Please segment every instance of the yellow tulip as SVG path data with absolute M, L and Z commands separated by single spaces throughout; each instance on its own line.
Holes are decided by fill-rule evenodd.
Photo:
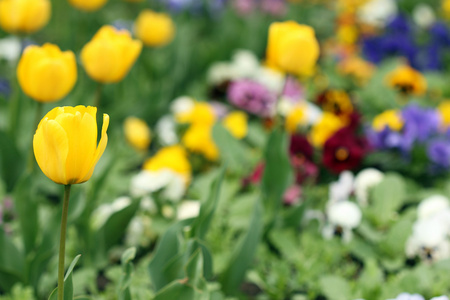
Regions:
M 49 0 L 0 0 L 0 26 L 6 31 L 12 33 L 21 32 L 28 33 L 32 33 L 37 31 L 44 27 L 49 21 L 51 13 L 51 4 Z
M 146 123 L 142 120 L 138 118 L 134 117 L 130 117 L 125 120 L 124 126 L 125 136 L 128 142 L 135 148 L 140 151 L 145 150 L 149 147 L 151 140 L 151 133 L 150 129 Z
M 153 47 L 164 46 L 172 41 L 175 33 L 175 25 L 169 15 L 162 13 L 158 13 L 147 9 L 141 12 L 138 17 L 135 23 L 135 33 L 138 38 L 147 46 Z
M 57 107 L 48 112 L 40 122 L 33 139 L 33 146 L 34 152 L 38 165 L 46 176 L 57 183 L 66 185 L 82 183 L 90 179 L 94 170 L 96 164 L 102 155 L 106 147 L 108 138 L 106 133 L 109 123 L 109 116 L 104 113 L 101 138 L 97 147 L 97 126 L 96 117 L 97 107 L 75 106 L 77 107 Z
M 95 35 L 92 40 L 85 45 L 81 52 L 81 59 L 83 66 L 90 77 L 95 80 L 102 83 L 112 83 L 120 81 L 126 76 L 138 57 L 142 49 L 142 42 L 131 38 L 131 34 L 125 30 L 117 30 L 113 27 L 108 25 L 102 27 Z
M 21 87 L 25 94 L 37 101 L 42 102 L 51 102 L 59 100 L 65 97 L 73 88 L 77 80 L 77 70 L 76 59 L 74 53 L 69 51 L 62 52 L 57 45 L 50 44 L 45 44 L 41 47 L 33 45 L 26 48 L 18 64 L 17 71 L 18 80 Z
M 243 139 L 247 134 L 248 128 L 247 119 L 248 119 L 246 114 L 240 111 L 236 111 L 228 114 L 223 120 L 223 125 L 235 138 L 239 139 Z
M 287 21 L 285 22 L 275 22 L 270 25 L 266 56 L 268 66 L 277 69 L 293 74 L 306 76 L 312 74 L 319 56 L 320 48 L 313 28 L 309 26 L 299 24 L 294 21 Z
M 71 5 L 80 10 L 81 10 L 89 12 L 98 10 L 106 4 L 107 0 L 68 0 Z

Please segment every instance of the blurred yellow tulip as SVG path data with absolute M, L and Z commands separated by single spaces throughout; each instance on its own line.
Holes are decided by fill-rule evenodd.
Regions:
M 21 87 L 25 94 L 37 101 L 42 102 L 53 102 L 64 98 L 73 88 L 77 80 L 77 70 L 76 59 L 74 53 L 70 51 L 62 52 L 57 45 L 49 44 L 44 44 L 42 47 L 33 45 L 26 48 L 18 64 L 17 71 L 18 80 Z
M 285 72 L 303 76 L 307 76 L 312 74 L 319 56 L 320 51 L 319 44 L 315 36 L 314 29 L 310 26 L 298 24 L 294 21 L 287 21 L 285 22 L 275 22 L 270 25 L 266 56 L 268 66 Z
M 231 134 L 233 136 L 238 139 L 242 139 L 247 135 L 248 129 L 248 119 L 247 115 L 243 112 L 239 111 L 235 111 L 230 113 L 223 119 L 223 125 Z
M 138 17 L 135 23 L 135 33 L 138 38 L 147 46 L 153 47 L 164 46 L 172 41 L 175 33 L 175 25 L 169 15 L 162 13 L 158 13 L 147 9 L 141 12 Z
M 125 30 L 118 30 L 108 25 L 103 27 L 94 35 L 93 39 L 84 46 L 81 52 L 81 59 L 83 66 L 90 77 L 95 80 L 102 83 L 114 83 L 120 81 L 126 76 L 138 57 L 142 49 L 142 42 L 131 38 L 131 34 Z
M 0 26 L 6 31 L 12 33 L 20 32 L 31 33 L 38 31 L 48 23 L 51 13 L 51 4 L 49 0 L 0 0 Z
M 71 5 L 80 10 L 86 11 L 88 12 L 95 11 L 99 9 L 105 5 L 108 0 L 68 0 Z
M 66 185 L 82 183 L 89 180 L 99 159 L 102 155 L 106 147 L 108 138 L 106 133 L 109 123 L 109 116 L 104 113 L 101 139 L 97 147 L 97 124 L 96 117 L 97 107 L 75 106 L 77 107 L 57 107 L 48 112 L 40 122 L 33 139 L 33 146 L 34 152 L 38 165 L 46 176 L 57 183 Z
M 134 117 L 129 117 L 125 120 L 124 127 L 125 136 L 128 142 L 136 149 L 141 151 L 145 150 L 149 147 L 151 140 L 151 133 L 150 129 L 146 123 L 146 122 L 138 118 Z

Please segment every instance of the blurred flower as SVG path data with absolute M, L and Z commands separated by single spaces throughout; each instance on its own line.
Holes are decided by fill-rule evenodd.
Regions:
M 414 8 L 412 16 L 414 21 L 419 27 L 426 28 L 430 27 L 435 21 L 436 18 L 433 9 L 428 5 L 424 3 L 420 3 Z
M 58 46 L 46 43 L 41 47 L 32 45 L 26 48 L 18 64 L 17 71 L 18 80 L 21 87 L 25 94 L 37 101 L 42 102 L 53 102 L 62 99 L 71 91 L 75 84 L 77 79 L 77 69 L 75 56 L 73 52 L 69 51 L 62 52 Z
M 285 126 L 286 130 L 290 133 L 295 133 L 300 125 L 305 125 L 306 123 L 306 110 L 304 106 L 305 105 L 296 105 L 296 106 L 292 108 L 288 114 L 287 114 L 285 122 Z
M 208 159 L 212 161 L 216 161 L 219 156 L 219 151 L 213 139 L 212 134 L 212 125 L 198 124 L 192 124 L 188 129 L 182 137 L 182 141 L 186 148 L 191 151 L 195 153 L 199 153 L 204 155 Z
M 321 106 L 324 111 L 332 113 L 338 116 L 344 117 L 344 121 L 353 111 L 353 106 L 352 102 L 348 93 L 342 90 L 332 89 L 324 92 L 318 96 L 317 100 L 317 104 Z
M 172 146 L 164 147 L 159 150 L 154 156 L 150 158 L 144 163 L 143 168 L 144 170 L 153 172 L 167 169 L 176 173 L 180 175 L 184 178 L 184 182 L 187 186 L 191 179 L 191 166 L 189 161 L 187 157 L 187 154 L 183 147 L 179 145 L 174 145 Z
M 275 111 L 276 100 L 276 95 L 272 93 L 264 86 L 256 82 L 249 80 L 239 80 L 231 83 L 228 89 L 228 96 L 230 103 L 234 105 L 239 108 L 256 115 L 265 117 L 272 116 Z
M 152 231 L 149 229 L 152 228 L 152 220 L 149 216 L 143 215 L 137 215 L 131 220 L 127 228 L 125 236 L 125 243 L 127 247 L 148 247 L 151 242 L 151 238 L 153 237 Z
M 176 144 L 180 141 L 179 140 L 176 131 L 176 125 L 174 120 L 171 115 L 166 115 L 159 119 L 157 123 L 155 128 L 158 139 L 162 145 L 166 146 Z
M 359 57 L 355 56 L 352 56 L 345 59 L 338 64 L 338 69 L 342 74 L 351 76 L 356 79 L 360 83 L 364 83 L 370 79 L 375 69 L 374 65 L 366 61 Z
M 420 95 L 424 94 L 427 88 L 427 83 L 425 77 L 419 72 L 407 65 L 402 66 L 398 67 L 387 75 L 386 79 L 389 86 L 398 90 L 404 95 L 408 95 L 412 94 L 420 96 Z
M 302 25 L 292 21 L 276 22 L 270 25 L 266 56 L 268 66 L 290 73 L 297 75 L 302 75 L 307 76 L 312 74 L 319 56 L 320 48 L 313 28 L 306 25 Z
M 353 235 L 352 230 L 357 227 L 358 227 L 361 221 L 362 215 L 360 208 L 354 203 L 349 201 L 339 201 L 341 202 L 336 202 L 328 206 L 326 211 L 327 219 L 327 223 L 323 229 L 322 233 L 325 239 L 330 239 L 336 235 L 343 238 L 341 239 L 347 243 L 351 241 Z
M 26 33 L 32 33 L 38 31 L 48 23 L 51 13 L 51 4 L 49 0 L 0 0 L 0 25 L 6 32 L 15 33 L 21 32 Z
M 247 120 L 248 118 L 246 114 L 240 111 L 236 111 L 229 113 L 222 121 L 224 126 L 234 137 L 238 139 L 242 139 L 247 135 L 248 127 Z
M 264 172 L 265 166 L 264 162 L 259 162 L 254 169 L 253 169 L 251 174 L 246 177 L 242 180 L 242 184 L 244 187 L 251 184 L 254 185 L 259 184 L 262 179 Z
M 131 198 L 124 196 L 116 199 L 111 203 L 103 204 L 98 207 L 92 214 L 90 221 L 91 221 L 91 228 L 94 230 L 98 230 L 108 221 L 109 217 L 115 213 L 120 211 L 132 204 Z
M 177 220 L 181 220 L 193 218 L 197 217 L 199 215 L 200 211 L 201 204 L 200 201 L 189 200 L 185 200 L 178 205 L 177 212 Z
M 405 132 L 405 136 L 413 141 L 424 142 L 433 135 L 438 132 L 440 123 L 440 117 L 437 111 L 433 109 L 424 108 L 414 104 L 405 107 L 402 111 L 402 118 L 404 121 Z
M 286 80 L 284 74 L 277 70 L 267 67 L 263 66 L 253 75 L 253 80 L 262 85 L 266 87 L 269 91 L 278 95 L 282 90 Z
M 33 139 L 33 146 L 34 152 L 38 165 L 46 176 L 57 183 L 66 185 L 71 184 L 82 183 L 90 179 L 94 170 L 95 166 L 102 155 L 106 147 L 108 138 L 106 133 L 109 123 L 109 115 L 103 114 L 102 136 L 97 147 L 97 125 L 96 116 L 97 108 L 81 106 L 71 107 L 65 107 L 56 107 L 46 114 L 39 124 Z
M 440 195 L 432 195 L 421 201 L 417 208 L 417 214 L 418 220 L 428 220 L 432 219 L 437 215 L 441 213 L 449 210 L 450 206 L 450 201 L 447 197 Z
M 125 136 L 128 142 L 136 149 L 140 151 L 146 150 L 149 146 L 151 141 L 151 133 L 150 129 L 146 123 L 141 119 L 134 117 L 128 117 L 124 123 L 124 128 Z
M 81 61 L 88 75 L 93 79 L 102 83 L 114 83 L 122 80 L 127 74 L 140 54 L 142 47 L 142 43 L 137 40 L 132 40 L 130 32 L 123 30 L 116 30 L 114 27 L 106 25 L 101 28 L 94 36 L 91 41 L 84 46 L 81 52 Z
M 257 6 L 257 5 L 256 1 L 252 0 L 233 0 L 232 5 L 233 3 L 233 7 L 237 12 L 237 13 L 244 16 L 249 14 L 255 10 L 256 10 Z
M 387 110 L 382 113 L 378 115 L 373 119 L 372 126 L 373 127 L 375 131 L 380 132 L 384 130 L 385 128 L 389 128 L 390 130 L 397 131 L 401 130 L 403 128 L 404 122 L 402 118 L 400 113 L 396 110 Z
M 398 295 L 396 299 L 389 299 L 392 300 L 425 300 L 421 295 L 417 294 L 401 293 L 402 294 Z
M 130 186 L 131 194 L 135 197 L 142 197 L 161 190 L 161 196 L 165 199 L 172 201 L 179 201 L 184 196 L 189 182 L 186 182 L 186 174 L 177 172 L 165 166 L 158 166 L 161 168 L 149 171 L 146 168 L 132 178 Z
M 112 21 L 112 25 L 115 29 L 121 31 L 119 30 L 133 31 L 133 27 L 134 25 L 133 21 L 130 20 L 118 19 L 113 22 Z
M 343 24 L 344 25 L 339 25 L 337 29 L 336 36 L 339 41 L 340 42 L 346 45 L 352 45 L 356 43 L 358 39 L 359 33 L 357 27 L 353 25 Z
M 359 172 L 355 178 L 354 185 L 355 193 L 358 203 L 362 206 L 367 206 L 369 202 L 369 191 L 374 187 L 381 183 L 384 178 L 384 173 L 376 169 L 372 168 L 366 168 Z
M 284 192 L 283 197 L 283 204 L 289 206 L 291 206 L 299 202 L 300 198 L 302 194 L 302 190 L 301 186 L 295 184 L 291 186 Z
M 262 0 L 261 3 L 261 10 L 273 16 L 283 16 L 286 14 L 287 10 L 287 5 L 285 0 Z
M 89 12 L 95 11 L 101 8 L 105 5 L 108 0 L 68 0 L 71 5 L 80 10 L 86 11 Z
M 216 120 L 216 116 L 212 107 L 209 103 L 205 102 L 194 101 L 193 105 L 188 105 L 189 101 L 184 103 L 185 107 L 181 107 L 182 102 L 178 102 L 178 109 L 173 106 L 173 110 L 179 111 L 175 113 L 175 118 L 178 123 L 197 124 L 212 126 Z
M 2 95 L 5 97 L 3 98 L 8 98 L 11 92 L 11 87 L 9 81 L 5 79 L 1 78 L 0 79 L 0 95 Z
M 175 115 L 187 113 L 193 109 L 195 104 L 195 100 L 192 98 L 188 96 L 180 96 L 172 101 L 170 109 L 173 115 Z
M 252 51 L 240 49 L 235 51 L 233 55 L 231 65 L 234 70 L 234 72 L 237 77 L 230 79 L 251 78 L 259 71 L 260 67 L 260 63 L 258 59 Z
M 296 101 L 304 98 L 304 91 L 298 80 L 293 77 L 289 76 L 285 78 L 283 94 L 283 97 L 286 97 Z
M 327 168 L 336 173 L 353 169 L 360 165 L 362 160 L 366 154 L 368 149 L 368 145 L 365 137 L 357 137 L 352 130 L 348 128 L 343 128 L 338 131 L 325 142 L 323 149 L 323 163 Z
M 397 6 L 396 1 L 392 0 L 369 0 L 364 5 L 359 8 L 357 12 L 358 18 L 363 23 L 378 27 L 382 27 L 392 18 L 397 14 Z
M 313 148 L 305 136 L 297 134 L 291 136 L 289 148 L 289 155 L 291 164 L 295 173 L 295 179 L 297 184 L 301 184 L 308 180 L 314 180 L 317 178 L 319 170 L 317 166 L 313 163 Z
M 0 39 L 0 59 L 4 59 L 8 61 L 16 61 L 19 57 L 21 53 L 22 49 L 22 45 L 20 39 L 13 35 Z
M 427 149 L 427 155 L 431 162 L 435 163 L 438 167 L 442 168 L 446 168 L 450 167 L 450 143 L 449 141 L 441 140 L 433 140 L 428 144 Z
M 324 112 L 321 118 L 313 127 L 310 133 L 310 137 L 312 144 L 316 147 L 322 147 L 323 145 L 328 139 L 331 136 L 337 131 L 344 126 L 344 124 L 341 119 L 333 114 L 328 112 Z
M 450 19 L 450 0 L 442 0 L 442 5 L 441 3 L 442 10 L 444 14 L 444 16 L 448 19 Z
M 338 202 L 347 201 L 353 192 L 354 190 L 354 181 L 355 179 L 353 173 L 349 171 L 344 171 L 339 174 L 339 177 L 337 181 L 333 182 L 329 185 L 329 198 L 328 205 Z
M 438 114 L 439 112 L 441 122 L 443 127 L 449 127 L 450 125 L 450 101 L 446 100 L 448 101 L 445 101 L 441 102 L 437 108 Z
M 173 40 L 175 33 L 175 25 L 169 15 L 163 13 L 159 13 L 146 9 L 141 12 L 137 18 L 134 26 L 136 35 L 146 46 L 153 47 L 159 47 L 164 46 L 168 44 Z

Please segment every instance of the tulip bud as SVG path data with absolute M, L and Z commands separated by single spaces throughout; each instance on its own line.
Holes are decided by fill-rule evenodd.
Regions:
M 95 11 L 99 9 L 105 5 L 107 1 L 108 0 L 68 0 L 71 5 L 80 10 L 88 12 Z
M 20 85 L 25 94 L 37 101 L 42 102 L 51 102 L 59 100 L 65 97 L 73 88 L 77 80 L 77 70 L 76 59 L 74 53 L 70 51 L 62 52 L 57 45 L 50 44 L 45 44 L 41 47 L 33 45 L 26 48 L 19 62 L 17 69 L 17 76 Z
M 320 50 L 318 42 L 313 28 L 309 26 L 299 24 L 293 21 L 288 21 L 284 22 L 278 22 L 272 23 L 269 29 L 269 33 L 267 49 L 267 64 L 271 67 L 293 74 L 306 76 L 312 73 L 318 59 Z
M 171 18 L 167 14 L 161 13 L 157 13 L 150 10 L 143 10 L 139 15 L 135 23 L 135 33 L 138 38 L 147 46 L 152 47 L 164 46 L 172 41 L 175 33 L 175 26 Z
M 134 117 L 130 117 L 125 120 L 124 126 L 125 136 L 127 140 L 132 146 L 138 150 L 145 150 L 149 147 L 151 140 L 151 133 L 150 129 L 146 123 L 142 120 L 138 118 Z
M 102 83 L 114 83 L 122 80 L 127 74 L 138 57 L 142 49 L 142 42 L 131 38 L 131 34 L 125 30 L 117 30 L 113 27 L 108 25 L 102 27 L 94 36 L 91 41 L 84 46 L 81 52 L 81 59 L 83 66 L 90 77 L 95 80 Z
M 0 0 L 0 26 L 6 31 L 12 33 L 20 32 L 27 33 L 32 33 L 38 31 L 48 23 L 51 13 L 51 5 L 49 0 Z
M 96 117 L 97 107 L 75 106 L 77 107 L 56 107 L 46 114 L 39 124 L 33 139 L 33 146 L 34 152 L 38 165 L 46 176 L 57 183 L 67 185 L 81 183 L 89 180 L 99 159 L 102 155 L 106 147 L 108 138 L 106 133 L 109 123 L 109 116 L 104 113 L 101 139 L 97 147 L 97 126 Z

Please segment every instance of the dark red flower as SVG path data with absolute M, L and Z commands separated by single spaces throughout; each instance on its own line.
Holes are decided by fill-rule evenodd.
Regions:
M 301 135 L 292 135 L 291 138 L 289 149 L 290 160 L 295 172 L 296 179 L 296 183 L 301 184 L 307 179 L 315 179 L 318 174 L 318 168 L 313 162 L 313 148 L 307 139 L 307 138 Z
M 312 160 L 313 156 L 313 148 L 312 146 L 305 136 L 297 134 L 296 135 L 292 135 L 290 141 L 289 152 L 290 156 L 294 156 L 300 158 L 305 158 L 309 160 Z
M 349 127 L 345 127 L 337 132 L 325 142 L 323 150 L 323 163 L 327 168 L 336 173 L 339 173 L 345 170 L 351 170 L 359 166 L 361 162 L 368 150 L 368 144 L 366 138 L 356 136 L 353 129 Z
M 242 183 L 244 187 L 249 185 L 252 184 L 258 184 L 262 179 L 265 167 L 265 163 L 260 161 L 250 175 L 244 178 Z

